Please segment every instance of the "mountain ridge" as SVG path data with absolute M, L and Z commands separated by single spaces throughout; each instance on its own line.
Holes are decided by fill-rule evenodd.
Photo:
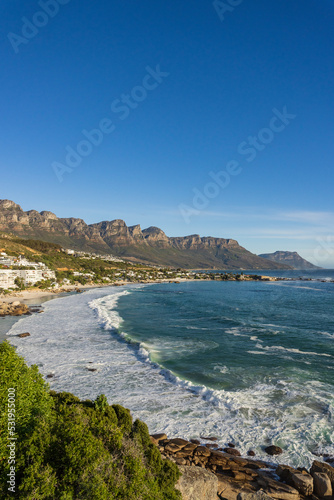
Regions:
M 277 251 L 273 253 L 261 254 L 259 256 L 275 262 L 289 265 L 297 270 L 318 269 L 323 269 L 320 267 L 316 266 L 310 262 L 303 258 L 295 251 L 294 252 L 288 251 Z
M 289 266 L 264 259 L 250 252 L 244 248 L 235 240 L 230 238 L 202 237 L 198 234 L 176 237 L 169 237 L 159 228 L 151 226 L 142 230 L 140 225 L 127 226 L 123 219 L 118 219 L 90 224 L 79 218 L 59 218 L 52 212 L 44 210 L 40 212 L 33 210 L 23 211 L 19 205 L 10 200 L 0 200 L 0 230 L 25 238 L 33 238 L 60 244 L 66 248 L 114 255 L 133 261 L 165 266 L 204 269 L 288 269 Z

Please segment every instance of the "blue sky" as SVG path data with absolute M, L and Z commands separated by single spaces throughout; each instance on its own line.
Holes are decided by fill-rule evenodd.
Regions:
M 294 249 L 306 258 L 325 267 L 334 267 L 333 197 L 334 5 L 331 0 L 281 0 L 277 2 L 262 0 L 190 1 L 128 1 L 48 0 L 33 1 L 12 0 L 0 2 L 1 41 L 0 45 L 1 67 L 0 119 L 1 135 L 0 162 L 1 174 L 0 197 L 15 200 L 24 209 L 51 210 L 61 217 L 79 217 L 91 222 L 121 218 L 129 225 L 140 223 L 142 227 L 159 226 L 169 235 L 199 234 L 233 238 L 255 253 Z

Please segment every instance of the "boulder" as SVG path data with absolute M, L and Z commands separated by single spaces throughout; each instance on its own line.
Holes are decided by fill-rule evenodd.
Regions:
M 280 464 L 276 469 L 276 473 L 282 481 L 284 481 L 289 485 L 295 488 L 304 496 L 308 496 L 312 495 L 313 491 L 313 480 L 312 476 L 308 473 L 306 469 L 295 469 L 289 466 Z
M 265 452 L 268 454 L 272 456 L 282 454 L 283 452 L 283 451 L 280 447 L 273 445 L 270 446 L 265 448 Z
M 194 444 L 200 445 L 202 443 L 197 439 L 190 439 L 190 442 Z
M 316 472 L 313 473 L 314 485 L 314 489 L 315 495 L 321 498 L 331 497 L 333 492 L 332 487 L 331 481 L 326 473 Z
M 18 334 L 17 337 L 23 338 L 31 336 L 30 335 L 30 334 L 29 332 L 25 332 L 25 333 Z
M 252 484 L 248 483 L 244 484 L 238 482 L 232 478 L 221 474 L 217 474 L 218 480 L 218 493 L 220 499 L 229 500 L 237 500 L 239 494 L 243 493 L 246 494 L 251 494 L 256 492 L 255 488 Z
M 185 451 L 189 453 L 190 454 L 192 454 L 197 447 L 199 445 L 194 444 L 189 442 L 183 449 L 183 451 Z
M 200 456 L 209 457 L 211 455 L 211 451 L 207 448 L 203 446 L 198 446 L 194 452 L 195 457 L 196 456 Z
M 226 465 L 228 461 L 228 457 L 222 453 L 217 451 L 213 451 L 210 456 L 209 459 L 209 463 L 213 465 L 222 466 Z
M 172 443 L 180 447 L 184 447 L 185 446 L 189 443 L 188 441 L 181 438 L 175 438 L 170 440 L 170 443 Z
M 289 484 L 295 488 L 304 496 L 308 496 L 312 495 L 313 491 L 313 477 L 309 474 L 307 474 L 299 472 L 300 473 L 294 473 L 290 474 L 288 484 Z
M 1 312 L 2 310 L 1 315 L 19 316 L 24 315 L 29 315 L 31 314 L 27 305 L 23 304 L 22 304 L 18 301 L 16 301 L 5 305 L 7 306 L 6 307 L 2 307 Z
M 329 478 L 331 482 L 332 486 L 332 489 L 334 489 L 334 468 L 331 466 L 329 464 L 317 461 L 314 461 L 312 465 L 310 473 L 313 477 L 315 472 L 326 473 Z
M 155 434 L 150 435 L 156 440 L 159 442 L 163 440 L 166 440 L 167 439 L 167 435 L 163 433 L 159 433 Z
M 291 474 L 300 472 L 298 470 L 286 465 L 281 464 L 277 466 L 276 473 L 279 476 L 282 481 L 288 481 L 289 478 Z
M 166 452 L 175 453 L 178 451 L 180 451 L 182 448 L 182 446 L 180 446 L 174 443 L 168 442 L 164 447 L 164 448 Z
M 268 477 L 262 476 L 257 479 L 257 483 L 261 486 L 268 495 L 275 499 L 282 500 L 299 500 L 300 496 L 298 490 L 286 484 L 279 482 Z
M 183 500 L 217 500 L 218 482 L 218 478 L 212 473 L 200 467 L 184 466 L 181 465 L 179 468 L 182 475 L 175 486 L 181 493 Z

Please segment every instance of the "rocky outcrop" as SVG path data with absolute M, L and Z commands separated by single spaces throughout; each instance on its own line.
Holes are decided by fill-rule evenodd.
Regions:
M 314 483 L 314 489 L 315 495 L 316 495 L 320 498 L 327 498 L 332 497 L 333 491 L 333 490 L 330 479 L 326 473 L 315 472 L 313 475 Z
M 236 240 L 231 239 L 208 237 L 202 237 L 197 234 L 183 237 L 169 237 L 159 228 L 152 226 L 144 230 L 138 225 L 128 227 L 124 221 L 119 219 L 87 225 L 84 220 L 76 218 L 58 218 L 53 212 L 30 210 L 26 212 L 17 204 L 9 200 L 0 200 L 0 231 L 10 232 L 20 237 L 37 239 L 58 243 L 64 247 L 87 251 L 110 253 L 134 261 L 165 266 L 199 269 L 281 269 L 287 267 L 259 257 L 240 246 Z
M 314 265 L 308 261 L 302 258 L 297 252 L 281 251 L 277 251 L 273 253 L 260 254 L 259 257 L 260 257 L 279 263 L 288 265 L 297 270 L 318 269 L 322 269 Z
M 10 303 L 0 302 L 0 317 L 9 316 L 15 316 L 30 315 L 31 313 L 28 306 L 19 302 L 20 301 L 15 301 Z
M 182 493 L 190 495 L 182 497 L 190 500 L 201 500 L 207 498 L 204 494 L 213 499 L 238 500 L 297 500 L 308 497 L 314 500 L 325 498 L 329 500 L 332 493 L 331 481 L 334 477 L 334 468 L 325 463 L 315 461 L 309 474 L 305 469 L 295 469 L 286 465 L 276 465 L 269 462 L 237 456 L 231 453 L 234 448 L 228 447 L 229 454 L 219 449 L 212 450 L 212 443 L 202 444 L 196 440 L 188 441 L 180 438 L 168 439 L 166 434 L 155 434 L 150 438 L 159 448 L 163 458 L 168 458 L 178 464 L 185 476 L 180 482 Z M 197 469 L 209 471 L 211 475 L 205 475 L 195 472 L 191 473 L 191 469 Z M 218 482 L 210 482 L 213 473 Z
M 310 473 L 313 477 L 314 483 L 314 491 L 316 495 L 320 498 L 329 498 L 333 496 L 334 490 L 334 468 L 329 465 L 319 461 L 315 460 L 312 465 Z
M 283 452 L 283 451 L 280 447 L 272 445 L 270 446 L 265 448 L 265 452 L 270 455 L 272 456 L 282 454 Z
M 175 486 L 182 494 L 182 500 L 217 500 L 218 482 L 218 478 L 212 473 L 207 470 L 195 467 L 185 466 L 180 466 L 179 468 L 182 475 Z

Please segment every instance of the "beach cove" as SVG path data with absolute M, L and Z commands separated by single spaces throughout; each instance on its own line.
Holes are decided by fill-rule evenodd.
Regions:
M 242 379 L 236 367 L 229 366 L 228 361 L 239 362 L 226 352 L 225 357 L 207 374 L 208 367 L 203 365 L 202 374 L 207 380 L 198 380 L 186 365 L 185 355 L 189 355 L 197 372 L 196 357 L 201 349 L 209 359 L 217 349 L 217 342 L 208 338 L 208 330 L 194 318 L 195 326 L 188 318 L 177 316 L 175 320 L 186 320 L 173 340 L 164 329 L 166 317 L 162 315 L 161 298 L 168 305 L 169 298 L 187 310 L 188 306 L 181 302 L 182 295 L 194 299 L 198 287 L 214 286 L 218 287 L 235 286 L 241 300 L 240 287 L 253 287 L 253 294 L 263 295 L 264 291 L 254 287 L 270 287 L 271 293 L 287 295 L 287 292 L 317 295 L 328 293 L 321 290 L 333 284 L 311 282 L 315 290 L 309 290 L 310 283 L 295 283 L 287 290 L 275 283 L 196 283 L 149 285 L 131 285 L 126 287 L 97 289 L 51 301 L 45 304 L 44 313 L 19 320 L 9 332 L 10 340 L 29 363 L 36 363 L 49 382 L 52 389 L 70 391 L 82 398 L 92 398 L 101 393 L 106 394 L 110 402 L 116 402 L 129 408 L 134 415 L 147 423 L 151 433 L 163 432 L 172 438 L 192 439 L 210 435 L 217 436 L 219 447 L 226 447 L 231 441 L 244 456 L 253 448 L 258 459 L 269 460 L 264 448 L 272 443 L 282 447 L 284 454 L 273 458 L 274 462 L 298 466 L 309 466 L 317 456 L 313 453 L 331 455 L 333 437 L 330 416 L 332 400 L 328 400 L 328 381 L 314 379 L 307 387 L 309 402 L 304 406 L 302 387 L 307 379 L 305 370 L 302 379 L 297 377 L 286 380 L 282 373 L 279 379 L 268 370 L 268 380 L 262 381 L 250 358 L 272 360 L 268 355 L 300 358 L 298 364 L 312 367 L 313 360 L 327 363 L 326 372 L 330 371 L 331 355 L 323 356 L 308 346 L 304 349 L 275 344 L 279 333 L 267 332 L 274 327 L 260 325 L 256 336 L 254 326 L 221 325 L 230 345 L 237 340 L 253 346 L 246 349 L 248 370 L 253 380 L 258 377 L 257 385 L 250 380 L 241 387 L 237 385 Z M 266 345 L 260 337 L 261 333 L 275 337 L 274 346 Z M 127 317 L 126 310 L 130 314 L 141 313 L 142 332 L 136 318 Z M 156 346 L 152 341 L 151 325 L 157 335 L 162 333 Z M 31 337 L 22 339 L 13 336 L 25 331 L 30 332 Z M 236 300 L 230 290 L 225 289 L 232 300 Z M 322 336 L 330 340 L 331 330 Z M 155 316 L 155 309 L 161 320 L 159 325 Z M 180 331 L 187 332 L 187 339 L 181 336 Z M 179 359 L 183 362 L 175 366 L 175 359 Z M 284 363 L 296 363 L 287 358 Z M 258 352 L 252 355 L 248 351 Z M 182 365 L 187 372 L 182 372 Z

